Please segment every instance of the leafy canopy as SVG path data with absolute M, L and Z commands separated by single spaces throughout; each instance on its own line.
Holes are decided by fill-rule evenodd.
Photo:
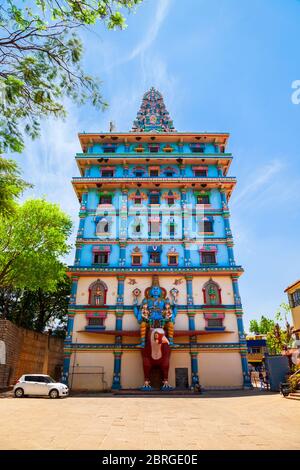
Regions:
M 266 335 L 267 339 L 267 345 L 270 353 L 275 354 L 280 354 L 292 345 L 293 326 L 291 326 L 288 320 L 288 317 L 290 313 L 290 307 L 287 303 L 282 303 L 279 308 L 275 314 L 275 320 L 268 318 L 264 316 L 261 316 L 260 320 L 250 320 L 250 332 Z
M 0 212 L 2 216 L 7 217 L 13 212 L 16 206 L 15 199 L 20 196 L 25 189 L 31 186 L 31 185 L 25 182 L 20 176 L 20 172 L 17 164 L 14 160 L 6 159 L 0 157 Z
M 61 261 L 61 257 L 66 255 L 70 249 L 67 241 L 71 231 L 72 223 L 68 215 L 62 212 L 58 205 L 47 202 L 41 199 L 28 200 L 22 205 L 18 206 L 10 218 L 0 218 L 0 288 L 8 287 L 23 288 L 34 291 L 40 288 L 45 291 L 54 291 L 57 285 L 65 277 L 65 267 Z
M 85 73 L 82 64 L 83 46 L 78 34 L 79 28 L 94 24 L 100 19 L 109 29 L 122 28 L 126 26 L 123 10 L 131 11 L 141 0 L 32 0 L 29 7 L 27 0 L 3 0 L 0 5 L 0 153 L 6 151 L 22 152 L 24 145 L 24 132 L 32 138 L 39 136 L 41 118 L 50 116 L 62 118 L 67 114 L 62 99 L 68 97 L 80 104 L 89 101 L 96 107 L 106 106 L 100 92 L 99 81 Z
M 0 316 L 12 322 L 21 327 L 41 332 L 45 331 L 47 327 L 51 329 L 53 333 L 63 336 L 67 322 L 67 314 L 71 281 L 66 275 L 53 292 L 44 291 L 39 288 L 35 292 L 25 289 L 0 288 Z

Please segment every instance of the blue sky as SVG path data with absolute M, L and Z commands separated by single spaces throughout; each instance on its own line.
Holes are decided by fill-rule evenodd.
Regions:
M 299 166 L 300 105 L 292 104 L 292 82 L 300 78 L 299 42 L 300 2 L 295 0 L 145 0 L 135 13 L 128 16 L 128 30 L 110 32 L 100 25 L 81 32 L 85 48 L 85 65 L 87 72 L 99 76 L 103 83 L 103 94 L 110 106 L 104 114 L 87 106 L 79 108 L 67 101 L 68 117 L 64 122 L 52 120 L 43 123 L 41 139 L 27 143 L 26 151 L 17 157 L 26 178 L 36 186 L 24 196 L 44 196 L 49 200 L 59 203 L 74 219 L 76 233 L 78 204 L 70 183 L 71 177 L 78 175 L 74 160 L 74 154 L 80 150 L 77 133 L 83 131 L 97 132 L 108 130 L 110 120 L 115 121 L 118 131 L 129 130 L 140 104 L 143 93 L 152 85 L 161 90 L 177 131 L 190 131 L 231 132 L 228 149 L 235 157 L 229 174 L 238 177 L 238 184 L 230 201 L 232 230 L 235 240 L 235 259 L 246 270 L 239 283 L 245 314 L 245 325 L 262 314 L 273 315 L 280 303 L 287 300 L 283 289 L 300 277 L 299 233 L 300 177 Z M 67 261 L 72 264 L 73 253 Z

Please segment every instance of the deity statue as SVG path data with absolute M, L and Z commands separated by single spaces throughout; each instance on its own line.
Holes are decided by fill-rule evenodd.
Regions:
M 146 289 L 145 293 L 145 297 L 140 305 L 138 305 L 138 297 L 141 292 L 136 289 L 133 293 L 135 298 L 134 303 L 134 312 L 137 319 L 140 324 L 140 328 L 141 342 L 139 346 L 143 348 L 145 347 L 147 328 L 153 329 L 154 328 L 166 328 L 169 342 L 171 347 L 173 345 L 174 331 L 174 324 L 177 312 L 176 298 L 177 289 L 172 289 L 171 291 L 172 303 L 166 296 L 166 289 L 159 287 L 158 277 L 154 275 L 151 287 Z M 140 292 L 137 296 L 137 291 Z

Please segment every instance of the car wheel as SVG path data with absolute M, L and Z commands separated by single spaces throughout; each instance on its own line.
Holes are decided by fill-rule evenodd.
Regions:
M 21 388 L 17 388 L 14 393 L 15 397 L 18 398 L 22 398 L 24 395 L 24 390 Z
M 59 398 L 59 393 L 57 389 L 52 389 L 49 393 L 49 397 L 53 399 Z

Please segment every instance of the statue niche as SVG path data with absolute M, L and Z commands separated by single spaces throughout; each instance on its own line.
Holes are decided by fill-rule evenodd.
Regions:
M 169 358 L 172 346 L 174 346 L 174 325 L 177 312 L 177 299 L 178 291 L 175 287 L 170 291 L 172 302 L 166 296 L 166 289 L 159 287 L 158 276 L 153 276 L 152 285 L 145 290 L 145 296 L 140 305 L 138 303 L 138 298 L 142 292 L 138 289 L 133 290 L 134 300 L 134 313 L 140 325 L 140 343 L 138 347 L 142 348 L 143 364 L 145 380 L 143 390 L 151 390 L 150 379 L 150 372 L 153 367 L 157 367 L 161 368 L 163 375 L 163 390 L 169 389 L 168 380 Z

